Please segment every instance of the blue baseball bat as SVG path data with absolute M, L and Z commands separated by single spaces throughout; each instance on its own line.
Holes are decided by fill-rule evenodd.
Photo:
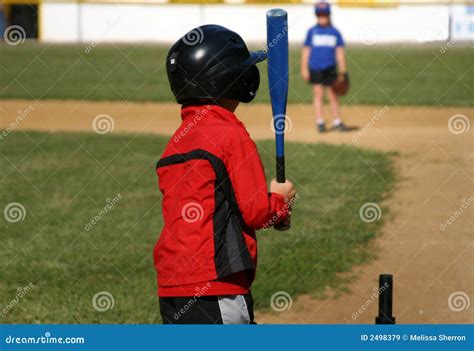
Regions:
M 285 121 L 286 110 L 289 79 L 288 78 L 288 35 L 287 12 L 282 9 L 272 9 L 267 12 L 267 43 L 268 65 L 268 76 L 272 110 L 275 133 L 276 145 L 277 175 L 277 181 L 282 183 L 285 182 L 284 143 Z
M 286 111 L 289 80 L 289 66 L 288 59 L 289 55 L 288 40 L 288 16 L 286 11 L 282 9 L 271 9 L 266 13 L 267 25 L 267 53 L 268 75 L 269 87 L 271 102 L 276 144 L 276 178 L 279 183 L 284 183 L 286 179 L 285 174 L 284 141 Z M 290 219 L 288 215 L 288 219 L 274 226 L 277 230 L 286 230 L 290 228 Z

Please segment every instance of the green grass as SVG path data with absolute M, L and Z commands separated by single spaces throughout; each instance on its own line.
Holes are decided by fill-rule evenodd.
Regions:
M 156 182 L 155 165 L 168 139 L 156 136 L 104 135 L 76 133 L 13 132 L 0 142 L 0 167 L 2 171 L 0 185 L 0 211 L 11 202 L 21 203 L 26 210 L 26 218 L 16 223 L 7 222 L 4 216 L 0 218 L 1 243 L 0 248 L 0 314 L 0 323 L 153 323 L 159 320 L 152 252 L 161 227 L 161 198 Z M 321 294 L 326 286 L 338 287 L 342 279 L 337 273 L 350 271 L 354 265 L 362 263 L 371 256 L 369 241 L 375 236 L 387 215 L 385 208 L 380 222 L 366 223 L 359 218 L 359 209 L 366 201 L 379 203 L 389 194 L 394 182 L 391 155 L 353 148 L 349 146 L 309 145 L 289 143 L 287 147 L 289 177 L 296 182 L 301 197 L 294 207 L 293 228 L 289 232 L 259 231 L 259 266 L 254 291 L 257 308 L 268 308 L 271 295 L 280 290 L 290 293 L 293 298 L 302 293 Z M 92 307 L 93 296 L 100 291 L 111 292 L 115 302 L 113 309 L 100 313 Z M 270 178 L 274 169 L 273 141 L 257 143 Z M 84 227 L 119 193 L 121 198 L 88 232 Z M 22 297 L 18 297 L 19 289 L 33 283 L 33 288 Z M 1 311 L 17 296 L 19 300 L 5 313 Z
M 168 85 L 164 63 L 167 49 L 156 46 L 98 45 L 86 53 L 88 45 L 51 45 L 26 43 L 15 47 L 0 44 L 0 98 L 67 99 L 148 101 L 173 101 Z M 443 44 L 429 46 L 391 47 L 351 47 L 347 49 L 349 71 L 351 75 L 352 90 L 342 101 L 347 104 L 444 105 L 473 106 L 472 91 L 474 80 L 472 69 L 472 48 L 452 46 L 443 55 L 440 50 Z M 299 52 L 292 49 L 290 58 L 291 74 L 291 87 L 288 100 L 294 103 L 311 102 L 311 88 L 299 78 Z M 262 76 L 262 85 L 256 101 L 268 102 L 268 95 L 265 63 L 260 65 Z

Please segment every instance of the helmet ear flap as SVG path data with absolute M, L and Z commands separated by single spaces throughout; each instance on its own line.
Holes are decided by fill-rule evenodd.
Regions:
M 256 65 L 253 65 L 245 67 L 240 66 L 236 71 L 237 76 L 233 79 L 233 83 L 230 84 L 223 93 L 221 97 L 226 98 L 237 100 L 244 103 L 247 103 L 252 101 L 256 95 L 260 84 L 260 76 L 259 71 Z
M 251 65 L 248 69 L 244 74 L 242 78 L 243 78 L 242 87 L 244 89 L 240 90 L 246 95 L 241 97 L 240 101 L 244 103 L 251 102 L 255 97 L 259 87 L 260 83 L 260 76 L 258 68 L 256 65 Z

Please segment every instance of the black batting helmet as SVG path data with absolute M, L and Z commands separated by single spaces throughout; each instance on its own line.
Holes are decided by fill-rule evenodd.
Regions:
M 214 99 L 225 98 L 237 100 L 241 102 L 249 102 L 255 97 L 260 81 L 259 71 L 255 64 L 266 59 L 266 53 L 262 51 L 250 52 L 242 38 L 236 33 L 224 27 L 217 25 L 205 25 L 193 29 L 175 43 L 168 52 L 166 66 L 171 89 L 178 103 L 182 104 L 196 99 Z

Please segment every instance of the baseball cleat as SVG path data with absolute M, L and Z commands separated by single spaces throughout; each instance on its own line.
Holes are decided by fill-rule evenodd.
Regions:
M 342 132 L 343 132 L 349 131 L 349 129 L 345 124 L 341 122 L 342 123 L 338 123 L 340 124 L 334 126 L 334 129 L 336 129 Z
M 318 122 L 317 127 L 317 129 L 319 133 L 323 133 L 327 131 L 327 129 L 325 125 L 325 123 L 321 123 L 319 124 Z

